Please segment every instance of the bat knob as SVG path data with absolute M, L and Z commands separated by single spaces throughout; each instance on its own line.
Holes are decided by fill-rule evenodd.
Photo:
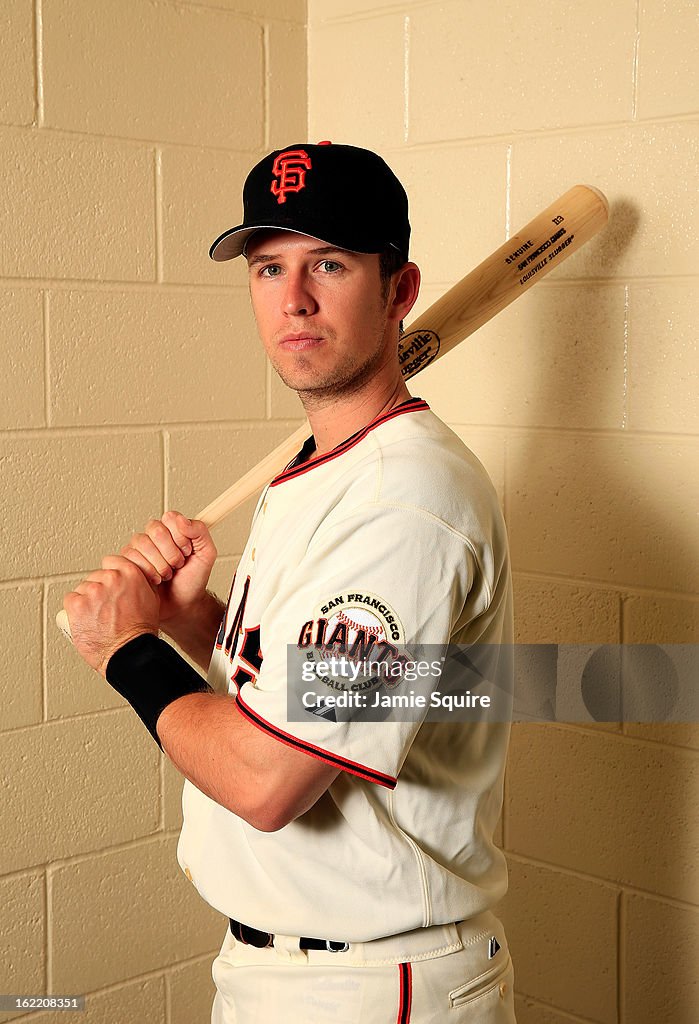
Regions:
M 598 188 L 594 186 L 588 185 L 583 186 L 597 196 L 600 200 L 606 212 L 607 217 L 609 214 L 609 202 L 605 194 Z
M 57 626 L 68 640 L 72 643 L 72 635 L 67 614 L 63 608 L 57 613 L 55 621 Z

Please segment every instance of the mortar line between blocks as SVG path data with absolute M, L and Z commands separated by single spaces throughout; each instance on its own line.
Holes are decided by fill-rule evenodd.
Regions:
M 1 279 L 0 288 L 35 290 L 42 288 L 48 288 L 55 291 L 71 291 L 78 288 L 86 292 L 122 292 L 145 293 L 166 291 L 187 296 L 192 294 L 248 297 L 249 292 L 246 284 L 209 284 L 195 281 L 185 282 L 175 282 L 147 280 L 138 281 L 115 278 L 102 280 L 74 277 L 51 278 L 14 276 L 10 274 Z M 608 287 L 621 287 L 627 279 L 631 287 L 658 285 L 696 285 L 699 275 L 695 273 L 672 273 L 665 274 L 628 275 L 612 276 L 566 276 L 557 279 L 549 277 L 537 284 L 537 288 L 565 288 L 573 286 Z M 423 291 L 427 288 L 445 290 L 457 282 L 453 279 L 427 279 L 423 280 Z
M 405 4 L 397 3 L 383 7 L 369 8 L 365 10 L 315 19 L 314 27 L 326 25 L 330 26 L 374 21 L 379 19 L 401 14 L 404 10 Z M 412 0 L 411 9 L 419 11 L 442 5 L 443 0 L 423 0 L 419 2 Z
M 165 968 L 157 967 L 128 978 L 102 985 L 95 989 L 84 992 L 86 999 L 119 992 L 147 981 L 165 977 L 171 974 L 173 968 L 184 967 L 200 964 L 211 963 L 212 959 L 216 957 L 219 951 L 219 943 L 217 946 L 205 953 L 183 958 Z M 34 1019 L 35 1014 L 31 1013 L 16 1019 L 21 1024 L 27 1020 Z M 14 1024 L 14 1020 L 9 1023 Z
M 561 1020 L 573 1024 L 595 1024 L 588 1017 L 582 1017 L 565 1010 L 554 1004 L 546 1002 L 526 992 L 520 993 L 517 989 L 517 994 L 530 1003 L 537 1009 L 541 1008 L 554 1011 Z
M 51 939 L 53 930 L 52 907 L 52 880 L 50 871 L 47 866 L 44 870 L 44 881 L 45 909 L 46 913 L 45 920 L 45 950 L 46 954 L 45 961 L 45 992 L 49 993 L 53 991 L 53 968 L 52 945 Z
M 47 428 L 52 426 L 51 404 L 50 397 L 50 373 L 51 369 L 50 356 L 49 327 L 49 318 L 50 312 L 48 291 L 42 289 L 41 295 L 42 307 L 43 356 L 43 362 L 44 386 L 43 390 L 44 398 L 44 421 Z
M 48 658 L 47 654 L 48 638 L 48 583 L 45 579 L 42 586 L 41 607 L 41 677 L 42 699 L 41 719 L 42 723 L 48 722 Z
M 158 795 L 159 807 L 159 831 L 165 832 L 165 757 L 161 757 L 158 766 L 158 781 L 159 791 Z
M 308 0 L 306 0 L 306 13 L 304 17 L 304 22 L 299 26 L 303 31 L 303 57 L 304 61 L 302 83 L 304 107 L 304 115 L 303 120 L 306 138 L 311 139 L 311 110 L 309 96 L 309 86 L 311 71 L 311 46 L 308 27 Z
M 625 651 L 624 642 L 626 631 L 626 607 L 627 595 L 624 591 L 617 595 L 617 603 L 619 620 L 618 627 L 618 639 L 621 651 Z M 621 725 L 621 730 L 622 734 L 627 735 L 627 725 L 626 721 L 622 720 Z
M 270 48 L 270 33 L 269 26 L 266 22 L 262 27 L 262 64 L 263 86 L 263 143 L 266 151 L 270 150 L 270 111 L 271 99 L 270 76 L 271 61 Z
M 506 154 L 506 199 L 505 222 L 505 238 L 508 239 L 511 234 L 511 189 L 512 167 L 512 143 L 507 145 Z
M 0 579 L 0 592 L 22 587 L 37 586 L 46 580 L 47 585 L 54 583 L 71 584 L 76 577 L 82 576 L 91 571 L 91 564 L 87 563 L 80 567 L 76 567 L 74 571 L 51 574 L 47 574 L 43 577 L 18 577 L 11 579 Z M 216 561 L 240 559 L 241 552 L 221 552 Z M 699 596 L 694 595 L 694 600 L 699 600 Z M 0 732 L 8 731 L 0 727 Z
M 154 151 L 154 185 L 155 219 L 154 227 L 155 235 L 155 275 L 157 284 L 162 284 L 164 275 L 163 244 L 162 173 L 162 150 L 157 146 Z
M 410 76 L 410 16 L 405 14 L 403 28 L 403 57 L 404 69 L 403 67 L 404 81 L 403 114 L 403 126 L 404 142 L 407 144 L 409 140 L 409 134 L 410 92 L 409 88 Z
M 641 0 L 636 0 L 636 16 L 634 42 L 632 61 L 632 90 L 631 113 L 631 122 L 637 122 L 638 100 L 638 76 L 640 37 L 641 7 Z
M 630 312 L 630 294 L 629 283 L 624 284 L 624 317 L 623 340 L 623 372 L 622 395 L 622 416 L 621 429 L 626 431 L 628 420 L 628 386 L 629 364 L 629 334 L 630 328 L 629 324 Z
M 171 972 L 166 971 L 163 975 L 164 991 L 164 998 L 165 1020 L 166 1024 L 172 1024 L 172 1011 L 171 988 Z
M 509 838 L 509 815 L 508 811 L 509 793 L 510 788 L 509 781 L 509 772 L 506 761 L 503 783 L 503 792 L 501 816 L 502 824 L 502 851 L 506 854 Z
M 508 438 L 505 434 L 502 439 L 503 451 L 503 517 L 507 529 L 508 523 L 508 503 L 509 481 L 509 449 Z M 510 567 L 512 576 L 514 577 L 515 569 L 512 563 Z
M 170 494 L 169 493 L 169 475 L 170 453 L 170 434 L 168 430 L 161 431 L 162 480 L 161 484 L 162 492 L 162 509 L 163 513 L 169 509 Z
M 685 125 L 696 125 L 698 113 L 691 111 L 661 116 L 641 117 L 635 122 L 624 120 L 594 123 L 564 124 L 551 127 L 524 129 L 516 132 L 504 130 L 492 135 L 472 135 L 414 141 L 408 147 L 404 144 L 384 147 L 381 154 L 388 158 L 395 154 L 403 155 L 407 152 L 426 152 L 432 155 L 444 149 L 484 147 L 484 145 L 514 142 L 539 141 L 543 139 L 582 135 L 588 136 L 646 128 L 670 128 Z M 186 141 L 101 133 L 94 131 L 60 128 L 45 124 L 40 131 L 44 134 L 67 140 L 75 139 L 127 145 L 139 150 L 151 146 L 164 146 L 229 155 L 234 154 L 260 159 L 265 155 L 262 149 L 256 145 L 250 148 L 209 144 L 203 146 L 199 143 Z M 0 125 L 0 135 L 19 136 L 38 131 L 36 126 L 7 125 Z
M 619 895 L 618 932 L 617 941 L 617 1016 L 619 1022 L 625 1022 L 626 1016 L 625 983 L 626 979 L 625 964 L 625 953 L 626 949 L 625 936 L 626 926 L 627 894 L 623 889 Z
M 43 21 L 42 0 L 36 0 L 34 8 L 34 31 L 35 53 L 35 64 L 34 68 L 36 92 L 35 97 L 35 109 L 36 123 L 39 128 L 43 128 L 44 122 L 43 62 Z

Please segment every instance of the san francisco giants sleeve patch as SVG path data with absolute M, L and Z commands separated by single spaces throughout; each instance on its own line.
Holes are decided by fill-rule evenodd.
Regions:
M 320 698 L 325 694 L 338 691 L 356 692 L 371 690 L 383 685 L 392 688 L 398 685 L 407 659 L 404 647 L 405 633 L 402 622 L 393 607 L 380 596 L 370 592 L 356 590 L 333 594 L 316 608 L 313 616 L 303 623 L 299 630 L 296 653 L 298 661 L 292 658 L 289 664 L 289 679 L 313 680 Z M 309 703 L 307 686 L 301 699 L 306 713 L 311 706 L 315 715 L 324 713 L 325 701 L 320 699 L 314 703 Z M 351 718 L 359 705 L 346 703 L 346 716 Z M 339 721 L 333 709 L 327 715 L 332 721 Z
M 359 658 L 397 656 L 399 646 L 405 639 L 404 629 L 398 615 L 390 605 L 377 595 L 364 591 L 348 591 L 331 596 L 317 608 L 313 617 L 304 622 L 299 631 L 298 648 L 316 650 L 324 656 L 346 656 L 354 660 Z

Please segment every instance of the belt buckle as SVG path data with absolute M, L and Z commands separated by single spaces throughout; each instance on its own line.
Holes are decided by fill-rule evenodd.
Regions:
M 346 942 L 334 942 L 331 940 L 326 940 L 326 950 L 329 952 L 344 952 L 349 950 L 349 943 L 345 941 Z

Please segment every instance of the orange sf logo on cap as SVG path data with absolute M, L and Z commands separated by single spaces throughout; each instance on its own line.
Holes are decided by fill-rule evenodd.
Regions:
M 311 169 L 312 165 L 311 160 L 305 150 L 298 149 L 281 152 L 275 159 L 272 170 L 275 177 L 271 184 L 271 191 L 277 199 L 278 204 L 286 203 L 286 192 L 300 192 L 305 186 L 306 170 Z

